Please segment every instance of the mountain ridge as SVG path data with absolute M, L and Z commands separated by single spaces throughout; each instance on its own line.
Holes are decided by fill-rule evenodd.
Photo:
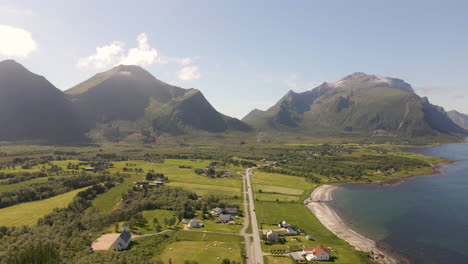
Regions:
M 338 135 L 347 134 L 405 136 L 411 137 L 435 135 L 440 133 L 454 135 L 468 133 L 468 132 L 451 121 L 443 109 L 429 103 L 428 99 L 419 97 L 414 91 L 411 85 L 400 79 L 366 74 L 358 71 L 341 79 L 337 82 L 325 82 L 311 90 L 300 93 L 290 91 L 274 105 L 262 114 L 250 119 L 246 122 L 256 129 L 265 130 L 299 131 L 312 134 L 333 134 Z
M 468 115 L 466 114 L 461 113 L 455 110 L 450 110 L 452 111 L 447 112 L 448 115 L 451 120 L 458 125 L 463 128 L 467 130 L 468 130 Z

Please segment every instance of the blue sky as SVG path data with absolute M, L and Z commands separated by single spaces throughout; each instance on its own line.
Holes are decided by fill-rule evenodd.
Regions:
M 312 0 L 306 1 L 169 1 L 43 1 L 0 1 L 0 32 L 11 32 L 0 35 L 0 60 L 13 58 L 34 72 L 44 76 L 60 89 L 65 90 L 97 73 L 108 69 L 120 62 L 133 62 L 141 65 L 159 79 L 186 88 L 198 88 L 221 113 L 241 118 L 253 108 L 266 109 L 290 90 L 301 91 L 310 89 L 324 81 L 336 81 L 347 75 L 357 71 L 403 79 L 412 84 L 418 94 L 429 97 L 431 102 L 442 106 L 447 110 L 455 109 L 468 114 L 468 21 L 466 1 L 385 1 L 381 0 L 355 1 Z

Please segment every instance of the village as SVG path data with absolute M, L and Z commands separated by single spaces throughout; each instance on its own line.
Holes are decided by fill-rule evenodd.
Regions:
M 180 231 L 228 234 L 250 237 L 250 234 L 244 234 L 250 219 L 246 219 L 245 210 L 240 209 L 238 205 L 226 205 L 222 207 L 214 207 L 204 212 L 200 211 L 196 217 L 189 219 L 183 218 L 173 223 L 173 227 L 150 234 L 139 234 L 136 228 L 133 232 L 127 223 L 122 224 L 120 233 L 104 234 L 93 242 L 88 252 L 112 249 L 116 251 L 123 251 L 130 248 L 132 239 L 136 239 L 142 236 L 156 235 L 168 232 L 175 232 Z M 300 242 L 307 241 L 314 241 L 313 235 L 304 233 L 299 227 L 290 224 L 284 220 L 277 223 L 276 228 L 270 226 L 266 229 L 260 229 L 262 243 L 267 247 L 261 250 L 260 254 L 266 256 L 280 256 L 287 257 L 296 263 L 306 263 L 312 261 L 328 261 L 333 260 L 332 252 L 332 248 L 318 245 L 311 247 Z M 157 188 L 163 186 L 170 181 L 164 174 L 149 171 L 144 180 L 139 180 L 134 182 L 134 188 L 142 189 L 151 188 Z M 224 170 L 220 170 L 213 166 L 208 166 L 202 169 L 195 168 L 195 173 L 202 176 L 215 177 L 233 177 L 232 173 Z M 193 166 L 183 165 L 179 165 L 176 167 L 180 170 L 194 169 Z M 282 245 L 289 249 L 273 249 L 269 250 L 267 246 Z M 250 264 L 248 253 L 243 256 Z M 203 197 L 199 197 L 199 202 L 204 203 Z M 94 168 L 88 168 L 91 172 Z

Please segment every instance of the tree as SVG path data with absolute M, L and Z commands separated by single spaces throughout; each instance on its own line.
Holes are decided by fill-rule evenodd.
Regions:
M 162 228 L 162 226 L 158 224 L 154 226 L 154 227 L 156 231 L 157 232 L 161 232 Z
M 14 253 L 6 263 L 19 264 L 27 263 L 48 264 L 60 263 L 62 262 L 58 251 L 55 247 L 50 244 L 41 244 L 36 246 L 19 251 Z

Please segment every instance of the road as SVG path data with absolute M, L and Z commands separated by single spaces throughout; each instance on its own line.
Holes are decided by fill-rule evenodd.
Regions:
M 250 221 L 252 228 L 253 243 L 250 243 L 250 238 L 246 237 L 246 241 L 248 238 L 249 243 L 246 242 L 247 251 L 248 255 L 248 264 L 263 264 L 263 254 L 261 246 L 259 231 L 255 209 L 253 193 L 250 176 L 251 176 L 252 168 L 247 168 L 244 177 L 244 191 L 247 185 L 247 191 L 249 210 L 250 217 Z M 246 196 L 244 192 L 244 206 L 246 208 L 247 201 L 245 201 Z M 248 217 L 246 213 L 246 220 Z

